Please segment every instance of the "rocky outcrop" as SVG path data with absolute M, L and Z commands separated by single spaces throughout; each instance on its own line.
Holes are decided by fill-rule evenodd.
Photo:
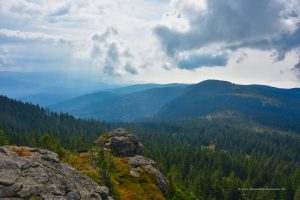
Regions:
M 105 148 L 111 151 L 114 155 L 121 156 L 126 156 L 143 155 L 143 151 L 144 147 L 143 146 L 139 141 L 136 136 L 130 133 L 124 129 L 123 128 L 119 128 L 114 130 L 113 130 L 107 134 L 104 135 L 97 140 L 96 143 L 101 148 Z
M 101 149 L 106 151 L 110 151 L 113 155 L 117 156 L 126 157 L 126 162 L 131 166 L 130 175 L 134 177 L 139 177 L 141 172 L 145 172 L 154 175 L 156 179 L 156 184 L 164 195 L 168 194 L 169 183 L 165 176 L 156 168 L 155 169 L 156 162 L 150 159 L 143 156 L 143 152 L 144 148 L 136 136 L 122 128 L 118 128 L 108 133 L 103 135 L 97 139 L 96 144 Z
M 130 157 L 128 157 L 128 162 L 130 165 L 132 167 L 130 172 L 132 176 L 139 176 L 139 173 L 141 170 L 142 169 L 151 174 L 154 174 L 156 178 L 156 183 L 162 192 L 162 193 L 166 195 L 168 192 L 168 184 L 169 184 L 167 179 L 158 169 L 154 167 L 156 164 L 156 162 L 150 159 L 143 156 L 137 155 L 136 156 Z
M 96 199 L 94 200 L 111 199 L 109 196 L 109 192 L 108 187 L 100 186 L 89 178 L 76 170 L 69 165 L 68 164 L 60 163 L 58 155 L 56 153 L 46 150 L 36 148 L 3 146 L 5 147 L 0 147 L 0 199 L 28 199 L 63 200 Z

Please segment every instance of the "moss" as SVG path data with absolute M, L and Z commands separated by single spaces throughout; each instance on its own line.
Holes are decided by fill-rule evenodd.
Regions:
M 108 133 L 104 133 L 101 137 L 101 139 L 105 142 L 107 142 L 108 141 L 110 137 Z
M 127 162 L 125 158 L 117 157 L 112 157 L 115 167 L 111 170 L 111 174 L 110 174 L 112 182 L 116 190 L 119 194 L 120 199 L 125 200 L 133 200 L 131 199 L 139 200 L 150 199 L 161 200 L 165 199 L 159 188 L 157 187 L 155 179 L 153 176 L 142 169 L 139 171 L 140 177 L 134 177 L 130 175 L 131 166 Z
M 95 163 L 93 159 L 88 153 L 82 154 L 68 152 L 67 154 L 66 152 L 64 156 L 61 161 L 69 164 L 79 171 L 88 176 L 98 183 L 100 182 L 99 177 L 98 169 L 95 165 L 94 163 Z
M 40 196 L 32 196 L 32 198 L 31 196 L 29 200 L 40 200 L 44 199 Z

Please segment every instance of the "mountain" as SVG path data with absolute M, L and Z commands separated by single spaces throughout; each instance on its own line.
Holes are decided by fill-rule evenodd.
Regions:
M 49 87 L 41 89 L 39 91 L 30 95 L 25 96 L 21 96 L 16 99 L 18 99 L 24 102 L 27 102 L 45 107 L 54 104 L 79 96 L 86 93 L 92 92 L 94 90 L 87 90 L 80 88 L 76 88 L 56 87 Z M 42 91 L 44 92 L 39 92 Z
M 141 84 L 131 85 L 129 86 L 116 88 L 107 90 L 108 91 L 114 93 L 122 94 L 126 94 L 143 91 L 143 90 L 147 90 L 157 88 L 175 87 L 178 88 L 184 88 L 188 86 L 188 84 L 181 84 L 175 83 L 171 83 L 169 84 Z
M 75 96 L 77 95 L 67 94 L 61 94 L 43 93 L 39 93 L 31 95 L 18 98 L 24 102 L 28 102 L 45 107 L 46 107 L 53 104 L 58 103 L 62 101 L 66 100 Z
M 50 73 L 40 72 L 10 72 L 0 71 L 0 94 L 5 95 L 11 98 L 22 100 L 24 102 L 29 102 L 34 104 L 38 104 L 42 106 L 46 106 L 60 102 L 74 97 L 101 90 L 106 90 L 118 87 L 121 85 L 111 84 L 107 84 L 102 81 L 98 80 L 91 80 L 87 78 L 79 76 L 75 74 L 67 74 L 55 72 Z
M 154 115 L 163 105 L 183 93 L 186 88 L 179 86 L 177 87 L 161 87 L 150 89 L 144 90 L 139 92 L 127 93 L 123 94 L 108 92 L 102 92 L 94 93 L 82 96 L 65 101 L 55 105 L 49 106 L 51 110 L 70 113 L 70 114 L 84 118 L 89 118 L 113 121 L 131 121 L 138 120 L 150 117 Z
M 300 89 L 296 88 L 292 89 L 284 89 L 260 85 L 240 85 L 224 81 L 212 80 L 208 80 L 192 85 L 172 85 L 172 87 L 161 85 L 150 85 L 126 87 L 105 92 L 94 93 L 78 97 L 52 105 L 49 108 L 55 111 L 66 112 L 79 117 L 113 121 L 123 121 L 127 122 L 149 120 L 175 120 L 186 119 L 193 120 L 201 118 L 207 118 L 214 119 L 216 118 L 231 119 L 235 122 L 243 121 L 249 124 L 251 122 L 266 126 L 296 131 L 300 131 L 300 124 L 297 122 L 300 117 Z M 155 86 L 155 88 L 142 90 L 137 92 L 131 92 L 137 90 Z
M 300 116 L 300 89 L 283 89 L 259 85 L 239 85 L 224 81 L 208 80 L 192 86 L 183 94 L 164 105 L 155 115 L 155 118 L 166 119 L 193 119 L 207 116 L 214 117 L 212 116 L 222 117 L 222 113 L 225 118 L 227 113 L 235 113 L 236 116 L 240 114 L 248 119 L 259 123 L 268 126 L 293 130 L 300 131 L 300 126 L 299 122 Z
M 34 93 L 38 91 L 39 89 L 38 87 L 31 83 L 26 82 L 9 78 L 3 77 L 0 76 L 0 94 L 4 94 L 11 97 L 17 97 L 20 95 L 25 95 L 30 93 Z

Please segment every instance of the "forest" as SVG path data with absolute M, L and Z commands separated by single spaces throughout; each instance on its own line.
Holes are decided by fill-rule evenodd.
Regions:
M 86 151 L 93 146 L 93 141 L 102 134 L 114 128 L 122 126 L 138 136 L 141 141 L 145 146 L 147 156 L 157 161 L 158 167 L 171 181 L 184 187 L 191 191 L 200 199 L 293 199 L 300 196 L 300 137 L 296 134 L 266 127 L 248 127 L 243 124 L 235 123 L 231 121 L 223 120 L 200 119 L 196 121 L 185 120 L 158 122 L 120 123 L 111 123 L 92 120 L 84 120 L 65 114 L 54 113 L 40 107 L 26 103 L 27 104 L 1 96 L 0 101 L 0 145 L 11 144 L 46 148 L 57 152 L 62 156 L 67 149 L 76 152 Z M 261 190 L 249 190 L 252 188 L 261 188 Z

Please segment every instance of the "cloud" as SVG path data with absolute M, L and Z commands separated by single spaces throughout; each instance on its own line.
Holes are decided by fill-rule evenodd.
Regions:
M 71 43 L 72 41 L 73 40 L 65 39 L 64 37 L 46 34 L 38 32 L 25 32 L 13 30 L 5 29 L 0 29 L 0 41 L 2 44 L 9 43 L 15 43 L 28 42 L 39 41 L 50 42 L 67 43 Z
M 206 78 L 233 79 L 232 81 L 250 80 L 264 81 L 268 79 L 284 79 L 288 82 L 297 81 L 295 74 L 300 72 L 298 65 L 291 69 L 298 61 L 299 51 L 300 20 L 299 13 L 299 0 L 228 0 L 224 1 L 216 0 L 119 0 L 53 0 L 49 1 L 31 0 L 0 0 L 0 49 L 4 49 L 0 59 L 9 70 L 54 71 L 73 72 L 96 76 L 118 82 L 122 80 L 145 82 L 197 82 Z M 277 76 L 280 70 L 285 71 L 284 75 Z M 247 71 L 239 76 L 237 70 Z M 250 52 L 258 52 L 254 57 Z M 278 70 L 273 73 L 268 73 L 272 70 Z M 249 71 L 254 76 L 248 76 Z
M 251 1 L 247 0 L 232 0 L 222 1 L 216 0 L 198 1 L 203 3 L 196 5 L 195 1 L 173 0 L 170 2 L 171 10 L 167 15 L 168 17 L 176 15 L 179 21 L 185 20 L 187 29 L 180 30 L 173 24 L 177 22 L 165 20 L 154 27 L 154 32 L 167 55 L 178 60 L 178 56 L 183 52 L 194 51 L 194 50 L 210 48 L 212 46 L 218 46 L 220 52 L 227 50 L 235 51 L 241 48 L 250 48 L 266 50 L 275 50 L 277 55 L 278 60 L 283 59 L 286 53 L 294 49 L 298 49 L 300 42 L 300 6 L 298 0 L 255 0 Z M 194 55 L 191 63 L 198 61 L 201 62 L 201 55 L 198 60 Z M 202 57 L 206 58 L 205 53 Z M 185 60 L 184 64 L 188 63 Z
M 123 69 L 127 70 L 125 71 L 133 75 L 138 74 L 138 73 L 137 69 L 133 66 L 132 65 L 132 64 L 128 62 L 128 63 L 125 64 L 125 68 Z
M 135 63 L 136 57 L 132 52 L 129 46 L 126 42 L 120 39 L 118 32 L 115 28 L 109 27 L 101 34 L 98 33 L 94 34 L 91 39 L 91 43 L 89 59 L 90 59 L 99 67 L 103 69 L 102 71 L 107 75 L 112 76 L 118 76 L 125 73 L 133 74 L 137 74 L 137 70 L 133 63 Z
M 117 43 L 113 43 L 109 45 L 106 55 L 105 59 L 104 68 L 104 73 L 114 76 L 114 75 L 118 75 L 117 70 L 117 68 L 120 64 L 120 55 L 119 50 L 116 44 Z
M 220 66 L 224 66 L 227 64 L 228 60 L 228 59 L 227 55 L 192 55 L 188 57 L 179 61 L 178 63 L 178 67 L 184 69 L 192 69 L 202 67 L 211 67 Z

